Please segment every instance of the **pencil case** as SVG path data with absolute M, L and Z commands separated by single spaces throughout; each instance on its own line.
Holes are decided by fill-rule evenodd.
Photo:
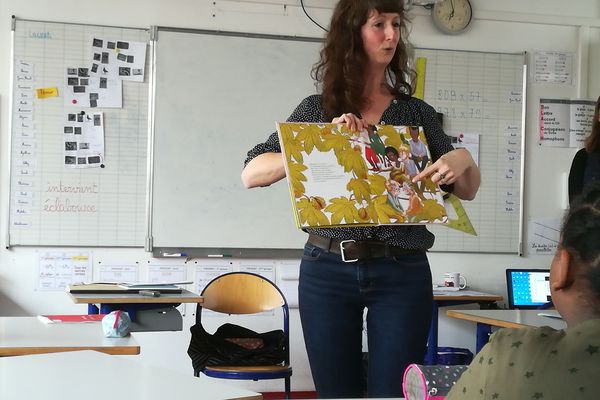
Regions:
M 433 365 L 429 366 L 414 364 L 410 364 L 405 371 L 403 379 L 403 392 L 406 400 L 440 400 L 445 398 L 454 384 L 468 367 L 467 365 Z
M 116 310 L 106 315 L 102 320 L 102 326 L 105 337 L 124 337 L 130 334 L 130 327 L 131 321 L 128 313 L 120 310 Z

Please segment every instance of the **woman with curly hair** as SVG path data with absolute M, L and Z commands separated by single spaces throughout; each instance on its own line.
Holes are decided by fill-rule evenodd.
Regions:
M 402 397 L 402 373 L 410 362 L 423 362 L 431 320 L 432 300 L 432 279 L 426 252 L 433 244 L 434 236 L 422 225 L 386 225 L 374 227 L 310 228 L 300 267 L 299 294 L 299 308 L 304 337 L 315 387 L 320 398 L 354 398 L 363 396 L 362 348 L 363 314 L 367 308 L 368 352 L 368 397 Z M 423 126 L 434 162 L 413 178 L 414 183 L 429 176 L 462 199 L 473 199 L 479 187 L 481 173 L 466 149 L 453 149 L 439 123 L 434 109 L 423 101 L 412 97 L 414 72 L 409 66 L 404 5 L 402 0 L 341 0 L 335 7 L 318 63 L 313 67 L 313 76 L 320 86 L 320 94 L 305 98 L 287 120 L 291 122 L 330 122 L 344 124 L 353 131 L 367 130 L 370 125 L 412 125 Z M 278 138 L 276 133 L 249 151 L 242 174 L 242 181 L 246 187 L 267 186 L 285 177 L 284 163 Z

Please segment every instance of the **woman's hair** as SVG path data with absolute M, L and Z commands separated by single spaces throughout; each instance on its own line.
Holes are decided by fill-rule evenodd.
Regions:
M 600 113 L 600 97 L 599 97 L 596 104 L 595 109 L 594 118 L 592 126 L 592 132 L 588 137 L 585 142 L 585 147 L 588 153 L 591 152 L 596 152 L 600 151 L 600 123 L 599 119 Z
M 576 197 L 571 204 L 563 222 L 561 242 L 561 247 L 570 253 L 575 264 L 580 269 L 578 273 L 587 280 L 597 303 L 600 308 L 600 181 L 595 181 L 586 186 L 582 194 Z
M 395 53 L 386 70 L 386 78 L 391 88 L 391 93 L 397 96 L 401 94 L 411 95 L 413 91 L 412 84 L 416 73 L 409 65 L 408 43 L 405 39 L 407 35 L 407 19 L 404 12 L 404 0 L 340 0 L 334 10 L 330 24 L 330 28 L 320 53 L 320 61 L 315 64 L 312 70 L 312 76 L 321 87 L 323 105 L 326 118 L 332 118 L 343 113 L 350 112 L 357 114 L 367 105 L 368 100 L 364 97 L 365 79 L 365 71 L 368 59 L 363 46 L 361 28 L 366 23 L 371 11 L 375 10 L 380 13 L 396 13 L 400 15 L 400 38 Z

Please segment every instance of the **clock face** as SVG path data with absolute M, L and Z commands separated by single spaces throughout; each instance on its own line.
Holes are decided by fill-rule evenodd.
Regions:
M 455 34 L 464 30 L 470 23 L 472 16 L 472 8 L 469 0 L 441 0 L 443 1 L 436 2 L 432 10 L 432 16 L 435 26 L 445 33 Z

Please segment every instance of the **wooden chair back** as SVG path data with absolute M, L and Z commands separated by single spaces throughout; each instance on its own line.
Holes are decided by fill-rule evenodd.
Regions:
M 202 292 L 203 300 L 201 307 L 222 313 L 233 314 L 252 314 L 270 310 L 281 307 L 285 304 L 285 300 L 278 288 L 274 286 L 271 282 L 257 275 L 245 273 L 229 273 L 216 278 L 207 285 Z

